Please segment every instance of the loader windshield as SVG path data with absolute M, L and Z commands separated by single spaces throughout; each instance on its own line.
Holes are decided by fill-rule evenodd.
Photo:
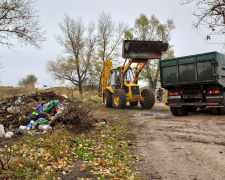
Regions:
M 114 69 L 116 70 L 111 70 L 111 76 L 109 85 L 113 86 L 120 85 L 121 75 L 121 69 Z M 134 75 L 132 69 L 129 69 L 125 75 L 125 79 L 124 80 L 125 82 L 129 81 L 132 82 L 133 80 Z
M 133 82 L 134 74 L 132 69 L 129 69 L 127 72 L 127 73 L 125 77 L 125 81 L 128 81 Z

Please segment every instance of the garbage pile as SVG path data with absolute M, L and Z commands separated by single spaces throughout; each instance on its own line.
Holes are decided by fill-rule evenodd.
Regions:
M 31 92 L 27 95 L 19 96 L 21 97 L 15 96 L 6 99 L 0 102 L 0 137 L 10 138 L 15 135 L 30 134 L 30 135 L 43 134 L 48 132 L 52 130 L 56 124 L 60 124 L 64 125 L 72 131 L 76 133 L 77 132 L 82 132 L 89 131 L 93 126 L 93 122 L 97 121 L 91 116 L 87 114 L 92 110 L 85 105 L 78 106 L 68 98 L 64 96 L 57 95 L 55 92 L 51 91 L 52 92 L 43 92 L 39 93 Z

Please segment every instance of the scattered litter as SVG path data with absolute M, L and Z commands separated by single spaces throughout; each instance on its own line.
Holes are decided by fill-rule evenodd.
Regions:
M 68 98 L 68 96 L 64 95 L 60 95 L 66 98 Z
M 13 132 L 8 132 L 4 134 L 4 137 L 7 138 L 12 138 L 13 134 L 14 136 Z
M 99 122 L 101 123 L 96 123 L 95 126 L 107 125 L 106 124 L 105 122 Z
M 10 138 L 14 135 L 21 135 L 26 134 L 34 136 L 39 134 L 43 134 L 47 133 L 53 129 L 56 124 L 61 124 L 71 131 L 75 133 L 83 132 L 88 131 L 93 127 L 96 121 L 89 113 L 92 109 L 90 107 L 84 104 L 79 104 L 79 106 L 67 97 L 59 95 L 52 91 L 48 92 L 29 92 L 29 95 L 14 96 L 2 100 L 0 106 L 0 117 L 1 121 L 0 132 L 0 137 Z M 98 125 L 109 125 L 109 121 L 105 120 Z M 6 129 L 12 132 L 5 132 Z
M 30 90 L 29 95 L 32 95 L 36 93 L 32 91 L 31 91 Z
M 24 130 L 19 128 L 17 128 L 13 130 L 13 133 L 16 135 L 23 135 L 24 134 Z
M 32 127 L 31 123 L 30 125 L 29 123 L 26 128 L 26 130 L 30 130 Z
M 17 97 L 19 98 L 15 101 L 15 105 L 17 105 L 21 103 L 22 103 L 21 97 Z
M 8 108 L 7 107 L 7 111 L 11 114 L 15 115 L 19 113 L 20 112 L 20 108 L 19 107 L 11 106 Z
M 38 126 L 38 128 L 39 130 L 48 131 L 52 130 L 52 127 L 50 125 L 42 124 Z
M 95 126 L 109 125 L 110 125 L 109 121 L 105 119 L 102 120 L 105 122 L 100 122 L 95 124 Z
M 39 148 L 36 152 L 36 154 L 40 154 L 44 153 L 45 150 L 43 148 Z
M 4 127 L 1 123 L 0 125 L 0 137 L 3 137 L 5 133 Z
M 40 103 L 37 107 L 39 111 L 43 111 L 43 103 Z
M 24 130 L 28 127 L 26 126 L 21 126 L 23 125 L 19 126 L 19 129 Z

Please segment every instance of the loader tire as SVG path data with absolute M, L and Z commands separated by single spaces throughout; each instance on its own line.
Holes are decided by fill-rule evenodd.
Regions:
M 188 115 L 188 108 L 184 106 L 180 107 L 177 107 L 177 112 L 179 116 L 184 116 Z
M 220 108 L 220 113 L 223 115 L 225 115 L 225 92 L 223 95 L 224 100 L 223 98 L 223 108 Z
M 175 116 L 179 116 L 178 111 L 177 113 L 177 108 L 175 107 L 170 107 L 170 109 L 171 113 Z
M 105 107 L 112 107 L 112 93 L 109 91 L 105 91 L 104 96 L 104 101 Z
M 130 106 L 134 107 L 137 106 L 138 106 L 138 102 L 130 102 Z
M 154 106 L 155 100 L 154 93 L 149 89 L 144 89 L 141 91 L 141 95 L 144 99 L 145 100 L 140 102 L 143 109 L 150 109 Z
M 220 115 L 221 113 L 220 114 L 220 109 L 218 108 L 214 108 L 210 110 L 212 111 L 214 115 Z
M 126 107 L 127 99 L 125 91 L 121 89 L 116 89 L 113 94 L 113 99 L 112 97 L 113 105 L 116 109 L 124 109 Z

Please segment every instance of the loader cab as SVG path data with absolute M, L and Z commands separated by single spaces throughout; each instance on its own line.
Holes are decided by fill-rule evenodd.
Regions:
M 116 89 L 121 88 L 120 79 L 121 81 L 121 68 L 114 68 L 110 70 L 111 74 L 108 85 L 110 86 L 114 86 L 115 88 Z M 128 69 L 127 73 L 125 75 L 125 80 L 123 81 L 128 82 L 132 82 L 134 77 L 134 74 L 132 69 Z

